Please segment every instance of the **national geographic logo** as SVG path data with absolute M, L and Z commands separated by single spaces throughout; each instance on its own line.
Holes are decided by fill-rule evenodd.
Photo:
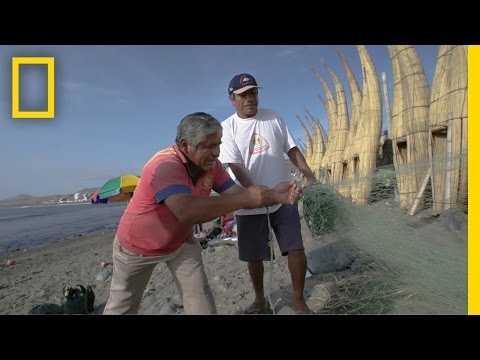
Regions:
M 12 57 L 12 118 L 26 119 L 37 118 L 47 119 L 48 118 L 54 118 L 54 57 Z M 20 65 L 47 65 L 47 111 L 20 111 L 20 88 L 19 84 L 20 70 Z

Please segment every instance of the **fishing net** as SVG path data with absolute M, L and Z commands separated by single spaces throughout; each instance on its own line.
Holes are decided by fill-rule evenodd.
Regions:
M 328 234 L 336 234 L 343 239 L 339 245 L 355 259 L 350 266 L 352 275 L 340 280 L 329 274 L 325 281 L 335 283 L 319 312 L 334 314 L 467 314 L 467 262 L 466 217 L 468 202 L 466 190 L 462 194 L 462 186 L 457 186 L 458 191 L 449 199 L 444 193 L 434 201 L 431 179 L 439 179 L 434 176 L 430 177 L 421 196 L 417 194 L 409 195 L 407 207 L 400 207 L 399 194 L 405 187 L 399 189 L 398 179 L 410 176 L 416 172 L 424 174 L 429 165 L 420 161 L 416 166 L 405 166 L 396 171 L 393 165 L 377 168 L 375 174 L 368 178 L 357 179 L 353 182 L 332 185 L 315 183 L 304 188 L 302 198 L 304 219 L 314 238 L 320 242 L 325 241 Z M 362 206 L 353 204 L 350 198 L 341 195 L 337 189 L 357 186 L 363 182 L 370 184 L 371 191 L 368 198 L 368 204 Z M 436 158 L 434 170 L 443 177 L 446 171 L 451 171 L 453 177 L 467 160 L 458 154 L 445 161 Z M 451 202 L 439 217 L 435 207 L 445 206 L 445 198 Z M 415 216 L 408 215 L 414 202 L 418 198 Z M 464 216 L 464 223 L 457 221 Z M 449 222 L 453 217 L 457 222 Z

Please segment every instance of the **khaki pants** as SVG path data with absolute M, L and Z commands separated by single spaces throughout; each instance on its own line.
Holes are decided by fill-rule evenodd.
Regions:
M 202 260 L 201 247 L 197 239 L 191 236 L 183 246 L 173 253 L 163 256 L 144 256 L 135 254 L 122 247 L 115 235 L 113 246 L 113 275 L 110 290 L 110 295 L 104 311 L 105 315 L 137 314 L 140 306 L 144 291 L 155 267 L 160 262 L 165 262 L 171 272 L 183 303 L 185 314 L 216 314 L 216 307 L 212 293 L 208 283 Z

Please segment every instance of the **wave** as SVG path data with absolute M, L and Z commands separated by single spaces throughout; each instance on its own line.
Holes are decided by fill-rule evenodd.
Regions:
M 38 217 L 48 215 L 50 214 L 28 214 L 26 215 L 22 215 L 6 217 L 0 217 L 0 223 L 5 221 L 9 221 L 17 219 L 21 219 Z

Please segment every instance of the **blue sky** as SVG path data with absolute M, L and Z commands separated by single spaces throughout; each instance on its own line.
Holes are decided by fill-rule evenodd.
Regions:
M 240 46 L 213 45 L 205 46 L 168 45 L 142 46 L 12 46 L 0 45 L 0 199 L 9 198 L 21 193 L 36 196 L 72 193 L 88 187 L 100 187 L 107 179 L 123 174 L 140 174 L 144 164 L 156 151 L 173 144 L 179 119 L 192 112 L 202 111 L 210 113 L 221 121 L 235 112 L 227 93 L 228 82 L 235 75 L 244 71 L 254 75 L 261 89 L 259 94 L 260 106 L 275 109 L 283 116 L 296 139 L 305 139 L 296 115 L 304 117 L 305 107 L 327 126 L 326 113 L 316 94 L 324 95 L 320 83 L 311 69 L 315 66 L 333 87 L 332 82 L 322 64 L 327 64 L 340 78 L 349 97 L 348 87 L 340 60 L 333 45 L 297 46 L 262 45 Z M 11 57 L 32 57 L 55 56 L 55 119 L 11 119 Z M 31 71 L 32 67 L 21 66 L 21 110 L 35 110 L 45 102 L 45 71 Z M 392 73 L 387 47 L 382 45 L 367 46 L 381 80 L 381 72 L 386 72 L 391 87 Z M 438 46 L 434 45 L 415 46 L 431 84 L 435 68 Z M 359 57 L 355 45 L 339 45 L 356 75 L 361 87 L 362 82 Z

